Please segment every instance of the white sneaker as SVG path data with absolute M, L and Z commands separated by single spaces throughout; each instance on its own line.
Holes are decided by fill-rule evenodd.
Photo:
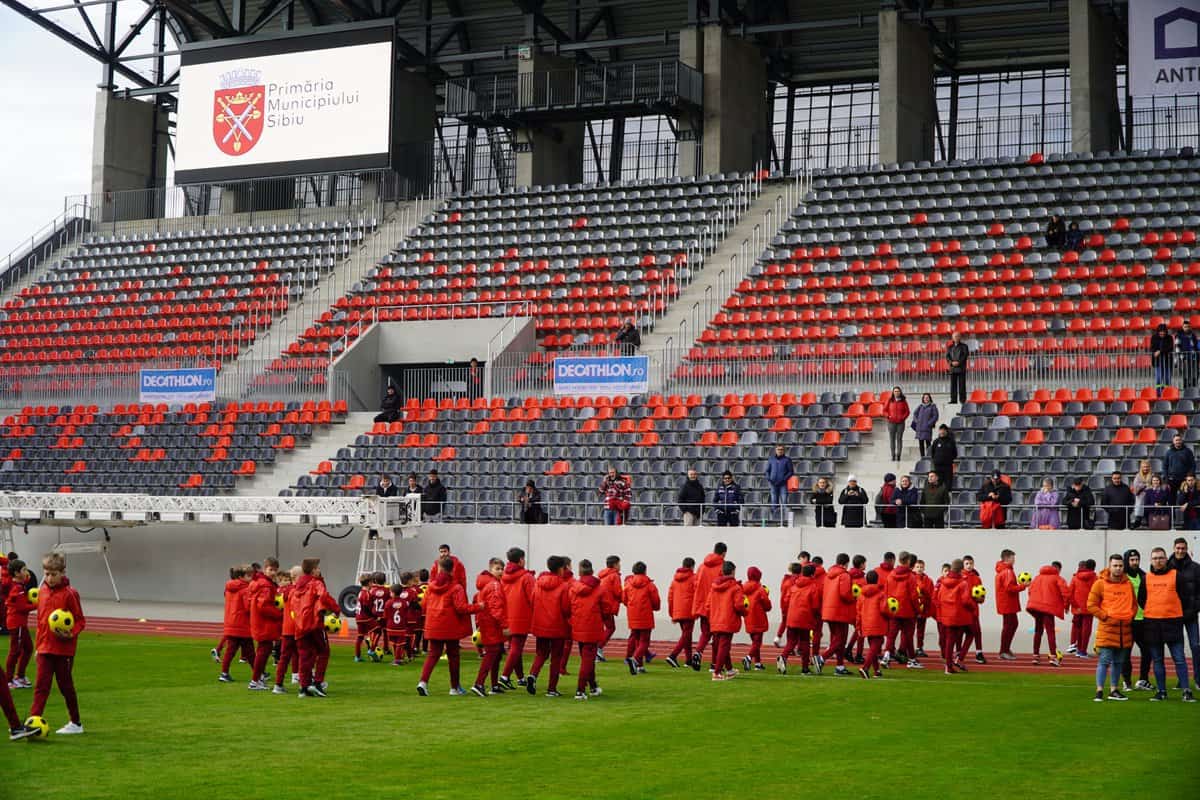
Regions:
M 275 695 L 283 695 L 288 694 L 288 690 L 284 689 L 282 685 L 277 685 L 272 688 L 271 692 Z
M 298 678 L 298 674 L 296 673 L 292 673 L 291 676 L 291 683 L 294 685 L 299 683 Z
M 19 684 L 17 688 L 28 689 L 33 688 L 33 683 L 27 678 L 18 678 L 15 683 Z
M 780 637 L 775 637 L 773 640 L 773 646 L 777 648 L 781 647 L 781 641 Z
M 84 732 L 83 725 L 70 722 L 69 723 L 56 731 L 56 734 L 61 735 L 70 735 L 83 734 Z

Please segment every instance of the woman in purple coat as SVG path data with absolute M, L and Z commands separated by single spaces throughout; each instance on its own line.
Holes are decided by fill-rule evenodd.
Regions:
M 919 447 L 920 456 L 925 457 L 932 438 L 933 431 L 939 418 L 939 412 L 929 393 L 922 394 L 921 402 L 912 414 L 910 426 L 915 432 Z

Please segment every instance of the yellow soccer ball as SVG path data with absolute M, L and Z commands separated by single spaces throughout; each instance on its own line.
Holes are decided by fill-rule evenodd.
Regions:
M 987 597 L 987 589 L 982 585 L 974 585 L 971 590 L 971 595 L 976 601 L 981 601 Z
M 898 599 L 894 597 L 888 597 L 886 601 L 887 607 L 890 612 L 895 613 L 900 609 L 900 603 Z
M 27 598 L 30 603 L 35 605 L 38 603 L 39 597 L 40 592 L 38 587 L 31 587 L 26 594 Z
M 763 585 L 762 589 L 765 595 L 769 597 L 769 587 L 765 585 Z
M 481 645 L 482 639 L 481 633 L 478 629 L 472 633 L 471 639 L 472 643 L 477 647 Z
M 340 632 L 342 623 L 341 619 L 335 614 L 330 613 L 325 616 L 324 621 L 324 626 L 327 632 L 332 633 L 336 633 Z
M 36 732 L 29 739 L 42 738 L 47 736 L 49 732 L 49 725 L 44 718 L 37 716 L 31 716 L 25 722 L 26 727 L 34 728 Z
M 1023 584 L 1028 584 L 1032 581 L 1032 577 L 1029 572 L 1023 570 L 1017 577 L 1018 583 Z
M 283 610 L 285 605 L 284 596 L 281 594 L 276 594 L 274 598 L 274 604 L 277 609 Z
M 862 588 L 859 584 L 855 583 L 852 586 L 852 595 L 857 598 L 862 594 Z
M 50 613 L 48 620 L 48 625 L 51 631 L 55 634 L 62 637 L 68 637 L 73 635 L 75 623 L 73 615 L 70 611 L 63 609 L 58 609 Z
M 749 609 L 750 607 L 750 598 L 748 597 L 744 597 L 743 600 L 743 604 L 745 609 Z

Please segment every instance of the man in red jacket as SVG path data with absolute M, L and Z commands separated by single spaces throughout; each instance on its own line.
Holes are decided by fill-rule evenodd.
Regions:
M 743 659 L 743 666 L 746 671 L 763 669 L 761 650 L 764 633 L 769 629 L 768 613 L 772 608 L 768 587 L 762 585 L 762 573 L 758 567 L 752 566 L 747 571 L 747 580 L 741 585 L 748 604 L 745 625 L 751 640 L 751 647 L 748 653 Z
M 693 613 L 699 620 L 701 634 L 691 658 L 691 666 L 696 672 L 700 670 L 703 653 L 711 635 L 710 622 L 707 615 L 708 597 L 713 582 L 721 575 L 727 547 L 724 542 L 716 542 L 713 551 L 705 557 L 697 573 L 697 580 L 693 603 Z
M 646 573 L 647 568 L 645 562 L 637 561 L 633 567 L 633 574 L 626 579 L 622 595 L 622 601 L 626 608 L 627 621 L 630 631 L 624 662 L 632 675 L 645 672 L 645 661 L 649 647 L 651 633 L 654 627 L 654 613 L 661 608 L 661 599 L 656 586 Z
M 601 584 L 617 601 L 618 611 L 604 617 L 604 636 L 599 644 L 596 659 L 602 662 L 606 661 L 604 650 L 615 632 L 616 626 L 616 614 L 618 613 L 623 590 L 621 574 L 621 561 L 619 556 L 609 555 L 606 559 L 606 567 L 595 576 L 600 580 Z
M 37 673 L 33 700 L 29 716 L 42 716 L 49 697 L 52 681 L 56 681 L 64 699 L 70 720 L 68 724 L 58 730 L 58 734 L 67 735 L 83 733 L 72 672 L 75 659 L 78 635 L 87 627 L 78 592 L 72 588 L 65 574 L 65 560 L 61 554 L 51 553 L 43 558 L 42 565 L 44 582 L 39 591 L 36 639 L 36 665 Z M 50 614 L 62 608 L 74 616 L 73 630 L 65 635 L 52 632 L 49 623 Z
M 982 641 L 982 630 L 980 620 L 982 604 L 976 603 L 971 606 L 972 621 L 970 625 L 969 638 L 964 647 L 968 650 L 973 641 L 975 648 L 975 661 L 980 664 L 986 664 L 987 660 L 983 652 Z M 982 577 L 975 567 L 975 562 L 972 555 L 964 555 L 962 559 L 964 565 L 962 573 L 963 579 L 967 581 L 972 589 L 975 585 L 984 586 Z
M 781 606 L 786 608 L 787 641 L 776 661 L 778 673 L 782 675 L 787 673 L 787 658 L 794 653 L 800 655 L 802 666 L 802 674 L 810 674 L 812 632 L 822 624 L 820 616 L 824 587 L 814 578 L 815 566 L 810 563 L 802 566 L 799 574 L 789 587 L 789 596 L 786 601 L 781 598 Z
M 525 684 L 527 692 L 535 696 L 537 676 L 548 659 L 551 663 L 546 696 L 556 698 L 562 695 L 556 690 L 561 672 L 561 663 L 565 648 L 563 644 L 568 634 L 571 603 L 569 593 L 570 583 L 565 576 L 566 572 L 565 559 L 560 556 L 550 556 L 547 560 L 547 569 L 537 577 L 534 587 L 531 631 L 536 638 L 536 655 Z
M 695 561 L 690 557 L 685 557 L 680 568 L 676 570 L 668 591 L 668 609 L 671 620 L 680 626 L 681 635 L 670 655 L 665 660 L 673 668 L 678 668 L 680 664 L 678 658 L 682 653 L 685 657 L 685 663 L 691 663 L 693 636 L 695 617 L 693 609 L 696 583 L 696 575 L 694 571 Z
M 425 614 L 424 637 L 429 647 L 416 690 L 420 696 L 428 696 L 428 681 L 443 652 L 447 654 L 450 682 L 450 696 L 460 696 L 466 693 L 460 685 L 460 640 L 471 635 L 471 614 L 479 610 L 479 606 L 468 603 L 465 590 L 453 577 L 454 571 L 453 560 L 448 556 L 440 560 L 437 576 L 431 576 L 424 603 Z
M 525 685 L 523 662 L 523 652 L 530 630 L 533 608 L 534 574 L 525 567 L 525 552 L 520 548 L 515 547 L 508 550 L 506 556 L 508 561 L 501 579 L 506 611 L 506 619 L 510 633 L 507 657 L 500 677 L 500 685 L 506 689 L 514 689 L 516 685 Z M 515 685 L 511 678 L 514 670 L 518 678 Z
M 251 680 L 248 689 L 255 691 L 265 691 L 269 688 L 263 680 L 268 659 L 273 649 L 282 636 L 282 610 L 276 606 L 275 599 L 277 592 L 276 576 L 278 572 L 279 562 L 273 557 L 269 557 L 264 560 L 263 569 L 253 575 L 249 590 L 250 596 L 250 623 L 251 635 L 256 644 Z
M 593 573 L 593 567 L 590 560 L 584 559 L 579 562 L 579 578 L 570 585 L 569 592 L 571 608 L 570 613 L 572 633 L 579 646 L 580 662 L 575 700 L 587 700 L 589 696 L 599 696 L 602 692 L 596 681 L 595 663 L 598 644 L 606 634 L 605 618 L 613 618 L 619 610 L 618 600 Z
M 1003 617 L 999 656 L 1003 660 L 1016 660 L 1011 650 L 1012 643 L 1018 628 L 1018 615 L 1021 609 L 1020 602 L 1020 593 L 1026 590 L 1028 584 L 1021 584 L 1017 580 L 1013 565 L 1015 561 L 1015 552 L 1010 549 L 1003 549 L 1000 560 L 995 564 L 995 601 L 997 613 Z
M 899 603 L 895 611 L 889 611 L 891 621 L 888 640 L 883 662 L 887 663 L 894 652 L 904 658 L 909 669 L 919 669 L 923 667 L 916 659 L 914 640 L 916 621 L 921 602 L 917 592 L 918 588 L 916 578 L 911 568 L 913 557 L 908 553 L 902 551 L 898 559 L 898 565 L 887 578 L 885 584 L 885 603 L 894 598 Z M 898 652 L 896 647 L 897 639 L 900 644 Z
M 465 567 L 457 557 L 451 554 L 451 547 L 447 544 L 441 544 L 438 548 L 438 557 L 430 568 L 430 582 L 436 576 L 441 569 L 446 569 L 440 563 L 449 557 L 452 565 L 450 569 L 453 580 L 463 588 L 465 593 L 467 586 L 467 576 Z
M 223 631 L 226 644 L 222 658 L 219 682 L 233 683 L 229 670 L 234 657 L 240 652 L 250 655 L 248 661 L 253 659 L 253 645 L 250 625 L 249 604 L 249 587 L 255 571 L 248 565 L 234 568 L 230 573 L 237 572 L 237 577 L 232 578 L 225 584 L 225 602 Z
M 967 671 L 963 663 L 969 642 L 972 616 L 971 606 L 978 604 L 971 596 L 972 584 L 963 577 L 963 560 L 955 559 L 951 563 L 949 572 L 939 578 L 936 603 L 938 612 L 937 621 L 943 627 L 942 652 L 946 674 L 954 674 L 958 671 Z
M 836 659 L 835 675 L 847 677 L 850 673 L 845 666 L 845 654 L 849 625 L 856 620 L 856 601 L 852 589 L 852 581 L 847 568 L 851 559 L 847 553 L 840 553 L 836 556 L 835 564 L 826 574 L 823 589 L 821 618 L 829 625 L 830 639 L 829 644 L 824 653 L 814 657 L 818 672 L 822 669 L 824 662 L 832 656 Z
M 735 577 L 736 565 L 730 561 L 722 561 L 721 575 L 714 580 L 710 588 L 705 615 L 709 618 L 713 643 L 713 680 L 718 681 L 735 678 L 738 673 L 733 667 L 730 654 L 732 638 L 741 628 L 741 618 L 746 614 L 745 599 L 740 584 Z
M 498 558 L 491 558 L 489 562 L 488 570 L 479 574 L 476 583 L 478 591 L 473 601 L 478 607 L 476 614 L 476 627 L 479 633 L 479 643 L 483 650 L 479 671 L 470 691 L 482 698 L 489 694 L 501 694 L 504 690 L 498 679 L 502 646 L 509 634 L 505 613 L 505 602 L 501 581 L 506 564 Z M 484 684 L 490 672 L 490 684 Z
M 329 614 L 336 616 L 340 609 L 336 601 L 328 592 L 322 576 L 319 558 L 305 558 L 301 565 L 302 573 L 293 588 L 293 602 L 296 607 L 296 640 L 299 653 L 299 695 L 310 697 L 327 697 L 327 686 L 324 679 L 330 651 L 324 619 Z

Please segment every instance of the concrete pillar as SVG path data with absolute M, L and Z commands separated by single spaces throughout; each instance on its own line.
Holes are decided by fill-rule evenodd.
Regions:
M 769 154 L 769 132 L 767 124 L 767 87 L 766 64 L 759 49 L 753 42 L 730 36 L 718 24 L 701 27 L 689 27 L 680 32 L 680 61 L 702 73 L 704 85 L 699 149 L 686 139 L 694 135 L 694 122 L 686 119 L 680 120 L 680 131 L 690 131 L 680 143 L 679 172 L 682 176 L 750 170 L 766 162 Z
M 1088 151 L 1115 150 L 1118 146 L 1119 109 L 1117 97 L 1115 43 L 1112 18 L 1088 0 L 1071 0 L 1069 7 L 1069 56 L 1071 99 L 1072 150 L 1077 152 Z
M 521 186 L 580 183 L 583 179 L 583 159 L 585 126 L 583 122 L 547 122 L 520 129 L 516 132 L 516 167 L 515 184 Z M 540 105 L 548 92 L 553 96 L 570 96 L 575 82 L 573 72 L 576 68 L 575 60 L 539 52 L 535 49 L 531 58 L 518 61 L 518 89 L 525 103 Z
M 393 100 L 393 169 L 401 183 L 406 184 L 408 189 L 421 193 L 432 183 L 441 155 L 440 150 L 435 140 L 437 96 L 434 87 L 425 75 L 397 69 L 394 79 Z
M 879 148 L 881 163 L 933 160 L 936 117 L 936 98 L 934 81 L 932 44 L 927 31 L 902 20 L 897 10 L 880 11 L 878 31 L 879 67 Z
M 96 94 L 92 172 L 92 193 L 99 217 L 104 221 L 153 218 L 163 215 L 163 193 L 160 188 L 165 184 L 168 150 L 167 119 L 165 114 L 157 113 L 153 102 L 120 98 L 101 88 Z

